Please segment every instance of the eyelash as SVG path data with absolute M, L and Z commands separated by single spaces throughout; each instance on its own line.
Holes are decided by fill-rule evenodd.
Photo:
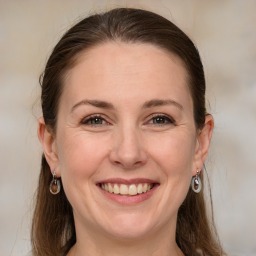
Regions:
M 95 114 L 97 115 L 92 115 L 85 118 L 81 120 L 81 124 L 85 125 L 94 126 L 104 125 L 109 124 L 100 114 Z M 89 123 L 96 120 L 98 120 L 97 119 L 102 121 L 100 122 L 105 122 L 105 124 L 99 123 L 101 124 L 93 123 L 95 124 L 91 123 Z
M 171 124 L 175 125 L 175 123 L 174 119 L 167 115 L 161 114 L 154 114 L 148 117 L 151 119 L 145 123 L 147 124 L 159 126 L 162 126 Z M 92 115 L 85 118 L 81 120 L 81 124 L 83 125 L 96 126 L 106 125 L 110 124 L 103 118 L 101 114 L 95 114 L 97 115 Z M 158 120 L 156 119 L 164 121 L 164 123 L 155 123 L 153 122 Z M 101 121 L 101 123 L 89 123 L 95 121 L 98 119 L 98 121 Z
M 175 120 L 169 116 L 164 114 L 155 114 L 151 115 L 149 120 L 148 123 L 152 124 L 150 125 L 154 125 L 161 126 L 168 125 L 172 124 L 175 125 Z M 164 121 L 166 123 L 154 123 L 154 119 L 156 121 L 158 119 L 160 119 Z M 153 123 L 149 123 L 152 121 L 153 121 Z

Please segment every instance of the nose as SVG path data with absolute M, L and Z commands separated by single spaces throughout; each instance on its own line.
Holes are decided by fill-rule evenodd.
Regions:
M 128 170 L 128 169 L 132 170 L 144 165 L 147 161 L 147 156 L 146 151 L 145 151 L 143 146 L 142 137 L 139 131 L 136 131 L 136 129 L 123 129 L 123 130 L 114 135 L 113 141 L 113 145 L 109 156 L 111 162 L 115 165 L 117 165 L 124 169 Z

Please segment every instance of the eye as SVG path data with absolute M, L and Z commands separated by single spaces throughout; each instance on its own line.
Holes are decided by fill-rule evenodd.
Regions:
M 107 125 L 108 123 L 104 118 L 99 115 L 94 115 L 92 116 L 87 117 L 83 119 L 82 118 L 81 124 L 85 125 L 94 126 Z
M 175 124 L 175 121 L 170 117 L 166 115 L 160 114 L 156 114 L 152 116 L 148 123 L 148 124 L 155 125 L 160 125 L 160 126 L 164 125 Z

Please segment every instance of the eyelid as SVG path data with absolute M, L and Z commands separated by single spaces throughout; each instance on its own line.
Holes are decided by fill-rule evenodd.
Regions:
M 160 126 L 163 125 L 167 125 L 171 124 L 175 125 L 176 123 L 174 119 L 175 118 L 173 118 L 169 115 L 162 113 L 154 113 L 150 115 L 149 115 L 147 119 L 147 122 L 145 123 L 149 123 L 153 119 L 158 117 L 162 118 L 166 118 L 169 122 L 170 123 L 160 124 L 153 124 L 151 125 L 156 125 Z
M 146 118 L 146 122 L 143 124 L 145 125 L 147 124 L 157 126 L 174 125 L 176 124 L 176 120 L 175 122 L 174 118 L 167 114 L 161 113 L 153 113 Z M 98 113 L 96 114 L 92 114 L 85 117 L 81 119 L 80 123 L 83 125 L 92 126 L 104 126 L 109 125 L 111 124 L 105 116 L 106 115 Z M 168 122 L 160 124 L 154 123 L 149 123 L 155 118 L 163 118 Z M 93 118 L 97 118 L 102 119 L 103 122 L 105 123 L 101 124 L 92 124 L 88 123 L 89 121 L 95 119 Z
M 92 114 L 90 115 L 85 117 L 81 119 L 80 123 L 83 125 L 94 126 L 108 125 L 111 123 L 107 121 L 103 114 Z M 95 118 L 98 118 L 103 120 L 103 121 L 107 123 L 105 124 L 90 124 L 86 122 L 88 122 L 93 119 Z

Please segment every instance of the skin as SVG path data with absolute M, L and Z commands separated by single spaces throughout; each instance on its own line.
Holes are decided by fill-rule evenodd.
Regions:
M 67 255 L 141 255 L 173 255 L 183 255 L 176 244 L 175 239 L 177 212 L 187 194 L 192 176 L 196 175 L 196 170 L 201 170 L 208 151 L 213 127 L 213 117 L 207 114 L 204 128 L 200 132 L 196 129 L 193 117 L 193 104 L 187 83 L 187 72 L 181 60 L 175 56 L 149 44 L 132 44 L 109 42 L 95 47 L 81 54 L 77 65 L 68 72 L 65 80 L 63 93 L 60 100 L 58 115 L 56 134 L 52 134 L 47 129 L 42 117 L 39 121 L 39 137 L 52 172 L 55 170 L 57 176 L 61 177 L 66 195 L 73 208 L 77 237 L 77 242 Z M 96 184 L 101 180 L 105 180 L 111 178 L 121 178 L 125 179 L 142 178 L 152 179 L 159 184 L 148 199 L 136 204 L 122 205 L 106 197 Z M 101 105 L 95 106 L 95 100 L 110 103 L 106 106 Z M 148 103 L 160 99 L 152 105 Z

